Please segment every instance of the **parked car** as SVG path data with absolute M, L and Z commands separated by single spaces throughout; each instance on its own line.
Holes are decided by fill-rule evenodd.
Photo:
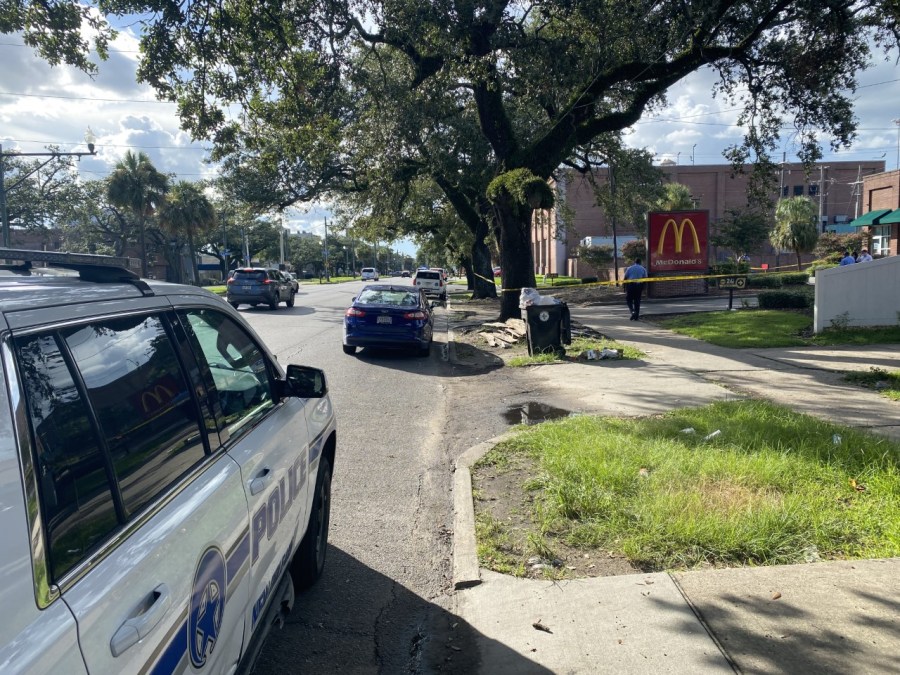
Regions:
M 437 267 L 434 268 L 429 268 L 432 270 L 440 272 L 442 280 L 446 283 L 448 279 L 447 271 L 443 268 Z
M 353 355 L 358 347 L 415 348 L 424 357 L 430 353 L 433 336 L 433 308 L 421 290 L 406 286 L 385 285 L 366 285 L 345 312 L 343 335 L 343 352 Z
M 447 292 L 446 285 L 441 273 L 436 270 L 418 270 L 413 280 L 413 285 L 421 289 L 429 296 L 437 296 L 444 302 L 447 298 Z
M 294 306 L 296 291 L 292 282 L 278 269 L 270 268 L 237 268 L 227 283 L 226 301 L 236 309 L 242 304 L 248 304 L 254 307 L 260 304 L 267 304 L 271 310 L 276 310 L 279 303 L 284 302 L 288 308 Z
M 410 271 L 408 270 L 402 270 L 400 276 L 403 278 L 410 278 L 411 276 Z
M 295 294 L 299 293 L 299 282 L 297 278 L 293 273 L 287 272 L 283 272 L 284 275 L 290 282 Z
M 260 642 L 291 607 L 296 589 L 313 583 L 323 572 L 329 525 L 331 477 L 336 448 L 336 424 L 323 370 L 297 365 L 282 366 L 237 311 L 203 288 L 138 279 L 127 258 L 1 249 L 0 258 L 22 262 L 21 272 L 0 271 L 0 320 L 5 376 L 0 382 L 0 532 L 4 541 L 0 549 L 0 661 L 4 673 L 249 672 Z M 29 276 L 28 266 L 66 266 L 69 276 Z
M 501 275 L 501 267 L 497 266 L 493 266 L 493 276 L 496 277 L 500 277 Z
M 370 280 L 379 281 L 379 275 L 377 269 L 371 267 L 367 267 L 361 269 L 361 280 L 364 281 Z

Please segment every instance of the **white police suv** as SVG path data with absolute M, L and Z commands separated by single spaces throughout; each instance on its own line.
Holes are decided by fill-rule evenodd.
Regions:
M 0 326 L 0 622 L 0 673 L 231 673 L 250 665 L 268 628 L 293 606 L 294 587 L 311 584 L 322 572 L 328 535 L 331 477 L 336 445 L 335 419 L 322 370 L 294 365 L 284 369 L 229 304 L 203 289 L 138 279 L 124 258 L 0 249 Z M 50 264 L 68 269 L 68 275 L 49 274 Z

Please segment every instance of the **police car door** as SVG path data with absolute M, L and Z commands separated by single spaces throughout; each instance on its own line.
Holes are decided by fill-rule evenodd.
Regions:
M 309 491 L 307 486 L 309 441 L 304 410 L 305 400 L 291 398 L 275 401 L 273 378 L 281 372 L 249 332 L 223 312 L 205 309 L 185 312 L 210 371 L 217 400 L 214 404 L 219 425 L 219 435 L 228 453 L 240 466 L 250 514 L 251 599 L 244 622 L 247 640 L 256 629 L 305 527 Z
M 249 598 L 249 520 L 238 467 L 227 455 L 210 447 L 204 429 L 215 428 L 204 397 L 194 394 L 203 389 L 184 334 L 160 312 L 134 312 L 109 317 L 16 336 L 16 348 L 33 428 L 37 482 L 51 581 L 59 587 L 78 624 L 78 640 L 87 668 L 93 674 L 135 672 L 227 671 L 239 661 L 243 635 L 243 610 Z

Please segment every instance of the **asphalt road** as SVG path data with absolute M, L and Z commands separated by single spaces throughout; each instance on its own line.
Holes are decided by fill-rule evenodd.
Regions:
M 449 365 L 444 358 L 446 350 L 436 343 L 431 356 L 364 350 L 351 357 L 341 351 L 341 321 L 353 295 L 363 287 L 362 281 L 335 285 L 303 285 L 293 308 L 241 308 L 241 312 L 284 364 L 297 363 L 324 368 L 338 418 L 338 443 L 333 488 L 330 541 L 324 576 L 311 590 L 301 594 L 283 630 L 272 631 L 263 648 L 255 673 L 426 673 L 451 665 L 464 634 L 450 608 L 450 536 L 452 463 L 458 451 L 448 449 L 444 434 L 447 425 Z M 445 335 L 446 315 L 439 309 L 435 334 Z M 465 669 L 461 657 L 456 657 L 462 673 Z

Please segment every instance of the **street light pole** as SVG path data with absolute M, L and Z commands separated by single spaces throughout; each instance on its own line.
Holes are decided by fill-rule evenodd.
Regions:
M 0 221 L 2 221 L 2 232 L 3 246 L 11 249 L 10 232 L 10 226 L 7 207 L 7 192 L 18 186 L 29 176 L 44 167 L 54 159 L 66 156 L 78 157 L 95 155 L 95 137 L 89 126 L 84 137 L 88 148 L 88 152 L 31 152 L 27 153 L 13 152 L 4 152 L 0 143 Z M 18 181 L 8 188 L 5 184 L 5 157 L 48 157 L 48 159 L 27 173 L 19 177 Z

